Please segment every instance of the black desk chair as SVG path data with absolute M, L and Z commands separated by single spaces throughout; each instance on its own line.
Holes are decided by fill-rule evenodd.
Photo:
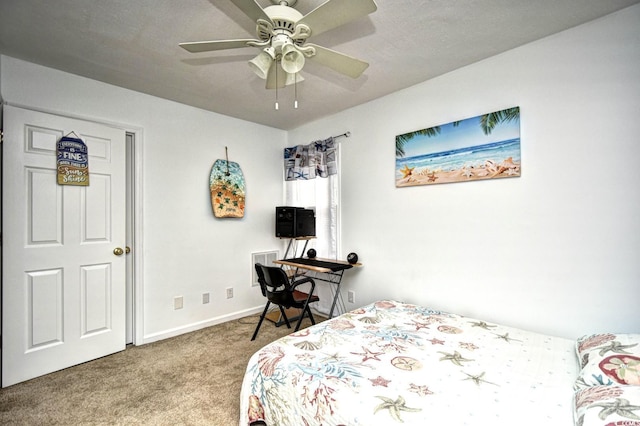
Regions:
M 297 324 L 294 331 L 298 331 L 306 312 L 309 317 L 312 324 L 316 323 L 309 307 L 310 303 L 319 301 L 319 297 L 313 294 L 315 287 L 315 283 L 312 278 L 306 277 L 290 282 L 286 273 L 281 267 L 269 267 L 259 264 L 255 264 L 255 268 L 258 276 L 258 280 L 263 294 L 267 299 L 266 305 L 251 339 L 253 341 L 256 337 L 271 303 L 278 305 L 281 315 L 289 329 L 291 326 L 285 312 L 285 308 L 289 308 L 293 307 L 301 310 Z M 296 289 L 299 285 L 310 282 L 311 286 L 309 293 L 305 293 Z

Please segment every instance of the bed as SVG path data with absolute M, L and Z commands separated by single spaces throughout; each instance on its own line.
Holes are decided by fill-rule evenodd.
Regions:
M 640 387 L 633 384 L 640 375 L 639 335 L 600 335 L 586 336 L 578 341 L 544 335 L 396 301 L 379 301 L 277 340 L 255 353 L 248 364 L 242 387 L 240 405 L 240 425 L 296 426 L 313 425 L 467 425 L 640 426 Z M 608 382 L 600 364 L 605 355 L 627 357 L 605 365 L 619 367 L 616 374 L 625 376 Z M 604 348 L 622 349 L 623 353 L 614 353 Z

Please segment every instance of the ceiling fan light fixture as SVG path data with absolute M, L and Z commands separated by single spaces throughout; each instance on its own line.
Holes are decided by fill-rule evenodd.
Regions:
M 297 74 L 293 74 L 287 73 L 285 79 L 285 86 L 289 86 L 303 81 L 304 79 L 303 77 Z
M 259 54 L 253 59 L 248 62 L 250 67 L 254 72 L 258 76 L 263 79 L 266 79 L 271 65 L 275 59 L 275 49 L 272 47 L 267 47 Z
M 281 61 L 282 67 L 284 71 L 290 74 L 295 74 L 302 70 L 304 66 L 305 62 L 304 54 L 299 51 L 293 44 L 287 42 L 282 48 L 282 57 Z

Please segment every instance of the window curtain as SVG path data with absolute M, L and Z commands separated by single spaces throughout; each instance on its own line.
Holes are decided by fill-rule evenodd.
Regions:
M 315 210 L 316 222 L 316 238 L 308 241 L 307 250 L 314 247 L 318 257 L 333 259 L 338 259 L 339 223 L 339 203 L 340 195 L 339 191 L 338 156 L 339 151 L 333 138 L 284 149 L 285 205 L 298 207 L 311 208 Z M 314 308 L 322 314 L 329 315 L 335 287 L 329 288 L 333 285 L 318 281 L 316 288 L 316 293 L 320 299 Z M 296 256 L 307 256 L 302 251 L 305 241 L 297 241 L 297 247 Z
M 325 178 L 329 176 L 337 174 L 337 153 L 335 141 L 332 137 L 328 139 L 314 142 L 308 145 L 300 145 L 289 148 L 285 148 L 284 154 L 285 168 L 285 179 L 286 181 L 315 179 L 317 177 Z

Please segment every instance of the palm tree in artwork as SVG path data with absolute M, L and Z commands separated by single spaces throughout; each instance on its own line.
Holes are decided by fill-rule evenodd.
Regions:
M 411 132 L 401 135 L 396 136 L 396 157 L 404 157 L 405 153 L 404 149 L 404 145 L 411 140 L 414 136 L 426 136 L 431 137 L 440 134 L 441 130 L 439 126 L 435 126 L 430 128 L 418 130 L 418 131 Z
M 488 114 L 484 114 L 481 118 L 480 124 L 483 131 L 485 135 L 489 135 L 496 126 L 501 123 L 516 120 L 518 120 L 520 116 L 519 112 L 519 107 L 515 107 L 493 112 Z
M 497 125 L 504 122 L 508 122 L 519 119 L 520 115 L 519 107 L 514 107 L 482 115 L 480 121 L 480 125 L 485 135 L 490 134 Z M 416 136 L 424 136 L 431 137 L 439 135 L 441 131 L 440 125 L 429 128 L 420 130 L 396 136 L 396 157 L 404 157 L 405 153 L 404 149 L 404 145 Z M 461 121 L 457 121 L 452 123 L 456 127 Z

